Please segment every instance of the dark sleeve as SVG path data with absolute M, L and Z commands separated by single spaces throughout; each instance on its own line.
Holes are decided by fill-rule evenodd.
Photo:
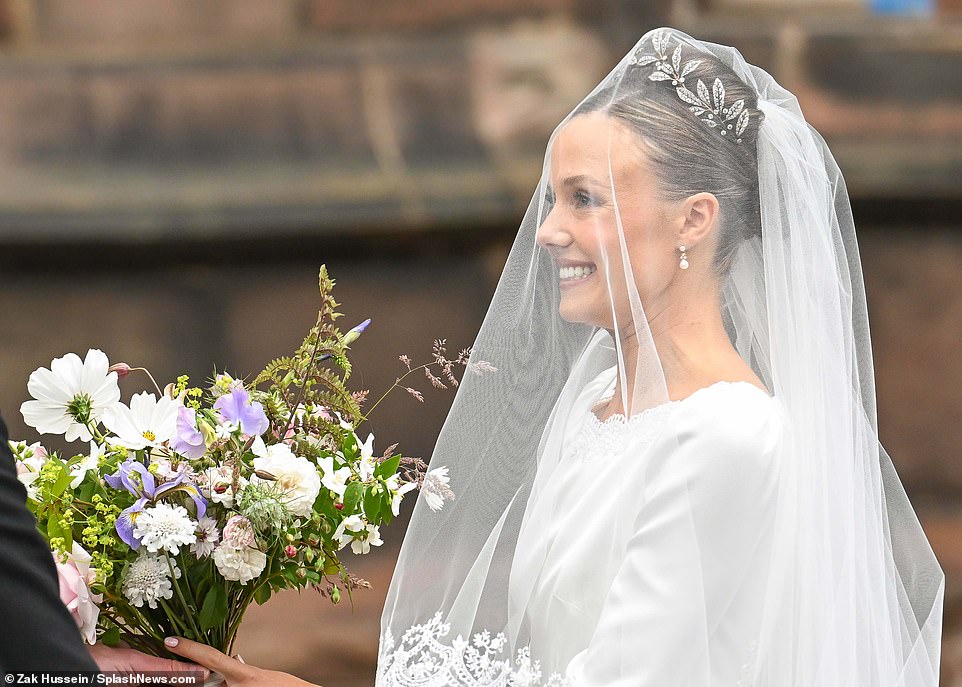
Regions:
M 71 671 L 96 671 L 97 667 L 87 652 L 75 623 L 60 599 L 56 569 L 49 548 L 36 528 L 36 519 L 26 507 L 26 490 L 16 477 L 15 463 L 7 441 L 7 428 L 0 417 L 0 629 L 0 672 L 56 670 Z

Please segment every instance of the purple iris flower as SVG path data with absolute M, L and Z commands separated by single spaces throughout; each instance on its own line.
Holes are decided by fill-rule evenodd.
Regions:
M 206 451 L 206 445 L 203 435 L 197 428 L 196 413 L 195 409 L 180 406 L 176 428 L 176 434 L 170 443 L 171 448 L 178 453 L 192 459 L 199 459 Z
M 232 423 L 240 427 L 243 433 L 249 435 L 260 435 L 267 431 L 269 423 L 261 403 L 254 401 L 250 401 L 248 392 L 242 388 L 238 387 L 218 398 L 214 405 L 214 409 L 219 413 L 223 421 Z
M 105 481 L 114 489 L 125 489 L 139 499 L 134 504 L 121 512 L 116 521 L 115 528 L 121 539 L 133 549 L 138 549 L 141 543 L 133 534 L 134 523 L 138 515 L 148 503 L 154 503 L 167 494 L 179 491 L 189 494 L 196 506 L 198 520 L 206 513 L 206 501 L 195 484 L 185 480 L 186 474 L 180 471 L 174 479 L 158 486 L 154 477 L 143 463 L 128 458 L 124 463 L 120 464 L 117 473 L 105 476 Z

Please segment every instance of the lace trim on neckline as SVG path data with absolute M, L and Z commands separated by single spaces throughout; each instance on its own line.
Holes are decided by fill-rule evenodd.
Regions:
M 602 420 L 594 413 L 594 407 L 601 402 L 610 400 L 613 396 L 613 390 L 595 401 L 588 410 L 589 418 L 599 425 L 618 424 L 626 424 L 661 409 L 674 407 L 710 389 L 721 386 L 747 385 L 757 390 L 770 398 L 775 398 L 750 382 L 742 380 L 731 381 L 727 380 L 721 380 L 698 389 L 685 398 L 667 401 L 658 405 L 643 410 L 627 419 L 623 413 L 616 413 Z
M 543 676 L 539 660 L 531 661 L 529 645 L 519 648 L 513 666 L 510 656 L 501 656 L 507 642 L 503 631 L 493 636 L 488 630 L 474 634 L 470 642 L 460 634 L 448 643 L 442 639 L 450 632 L 450 623 L 442 623 L 442 614 L 439 610 L 428 622 L 413 625 L 404 632 L 398 645 L 389 629 L 383 634 L 379 642 L 376 687 L 572 687 L 570 679 L 556 672 Z
M 652 442 L 661 430 L 664 420 L 680 405 L 711 388 L 726 386 L 747 385 L 773 399 L 775 398 L 750 382 L 723 380 L 697 390 L 683 399 L 670 400 L 637 413 L 626 419 L 625 414 L 617 413 L 603 420 L 597 417 L 593 409 L 597 403 L 612 398 L 611 394 L 605 395 L 593 404 L 587 411 L 587 417 L 565 450 L 567 454 L 575 456 L 583 462 L 590 462 L 602 458 L 609 458 L 624 450 L 629 442 L 625 440 L 630 436 L 630 444 L 634 449 Z

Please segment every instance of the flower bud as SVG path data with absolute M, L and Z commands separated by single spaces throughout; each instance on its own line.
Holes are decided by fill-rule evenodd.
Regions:
M 285 548 L 285 553 L 287 557 L 292 558 L 297 555 L 297 551 L 294 546 L 289 544 Z
M 359 338 L 360 334 L 365 330 L 372 320 L 369 318 L 364 321 L 347 332 L 344 337 L 344 344 L 349 345 Z
M 130 373 L 132 368 L 126 363 L 121 362 L 113 365 L 108 368 L 108 372 L 116 372 L 119 379 L 125 377 Z
M 344 504 L 339 502 L 334 504 L 335 509 L 340 510 L 341 510 L 344 508 Z

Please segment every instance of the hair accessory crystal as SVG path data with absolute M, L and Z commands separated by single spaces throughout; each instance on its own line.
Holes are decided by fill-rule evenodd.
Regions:
M 667 31 L 658 31 L 653 35 L 652 44 L 655 54 L 641 54 L 641 48 L 628 59 L 629 64 L 643 66 L 655 63 L 655 67 L 648 78 L 653 81 L 670 81 L 680 99 L 690 105 L 689 109 L 711 128 L 719 130 L 722 136 L 726 136 L 728 131 L 733 131 L 737 144 L 742 142 L 741 136 L 749 121 L 749 112 L 744 107 L 744 99 L 737 100 L 729 107 L 725 107 L 725 89 L 721 80 L 716 76 L 710 94 L 708 88 L 702 80 L 698 78 L 696 88 L 697 94 L 685 86 L 685 77 L 699 66 L 702 60 L 694 59 L 681 64 L 681 41 L 674 49 L 670 57 L 667 53 L 670 36 Z

